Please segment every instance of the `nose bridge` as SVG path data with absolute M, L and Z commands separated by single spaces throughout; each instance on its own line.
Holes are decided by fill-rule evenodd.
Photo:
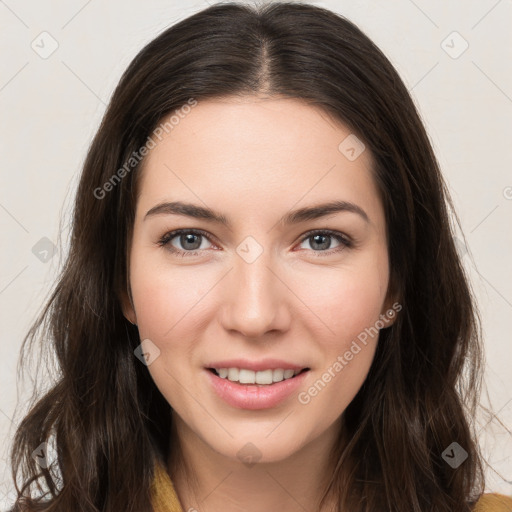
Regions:
M 283 328 L 285 300 L 282 294 L 283 290 L 283 285 L 275 275 L 269 251 L 263 251 L 255 257 L 256 245 L 249 245 L 240 244 L 237 250 L 240 254 L 235 258 L 234 266 L 229 278 L 228 289 L 226 293 L 226 306 L 227 312 L 224 318 L 225 328 L 237 330 L 248 336 L 256 337 L 263 335 L 266 331 Z M 248 248 L 248 252 L 243 250 Z

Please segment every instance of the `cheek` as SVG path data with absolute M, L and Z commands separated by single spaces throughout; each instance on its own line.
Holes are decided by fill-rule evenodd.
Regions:
M 345 279 L 337 287 L 335 282 L 325 283 L 325 295 L 316 296 L 317 303 L 316 308 L 323 323 L 328 329 L 322 337 L 318 337 L 316 341 L 325 357 L 324 363 L 330 366 L 346 353 L 351 371 L 366 367 L 364 361 L 372 357 L 371 345 L 374 345 L 378 338 L 378 330 L 376 326 L 381 310 L 383 299 L 378 287 L 369 285 L 364 287 L 359 279 L 349 281 Z M 357 345 L 361 346 L 359 351 Z
M 327 352 L 338 351 L 344 351 L 345 345 L 367 328 L 374 325 L 382 311 L 387 285 L 386 273 L 382 270 L 386 262 L 375 258 L 369 258 L 356 264 L 337 269 L 324 268 L 313 273 L 305 271 L 294 278 L 292 288 L 303 301 L 312 314 L 305 311 L 303 319 L 310 317 L 312 322 L 317 322 L 319 336 L 317 341 Z
M 311 428 L 319 434 L 326 425 L 330 425 L 340 416 L 357 394 L 367 376 L 373 360 L 378 341 L 378 329 L 375 324 L 379 319 L 382 296 L 372 286 L 364 287 L 343 280 L 344 286 L 338 288 L 334 282 L 327 286 L 325 296 L 317 296 L 318 310 L 329 330 L 323 329 L 324 335 L 316 339 L 318 351 L 322 355 L 320 364 L 311 375 L 307 385 L 298 396 L 298 401 Z
M 189 385 L 184 385 L 194 348 L 195 331 L 198 327 L 197 319 L 201 316 L 200 300 L 212 285 L 205 275 L 193 270 L 192 266 L 187 269 L 172 270 L 163 262 L 152 259 L 142 252 L 138 255 L 135 250 L 131 261 L 130 278 L 132 292 L 136 313 L 140 339 L 149 339 L 160 351 L 157 358 L 147 368 L 154 382 L 169 404 L 185 413 L 183 417 L 188 417 L 186 412 L 190 409 L 190 397 L 186 390 Z
M 357 342 L 347 344 L 346 349 L 330 359 L 324 368 L 319 371 L 304 390 L 299 393 L 298 401 L 302 410 L 302 417 L 310 426 L 313 431 L 313 435 L 319 435 L 323 429 L 332 424 L 340 417 L 355 397 L 366 379 L 375 353 L 376 342 L 365 344 Z
M 366 261 L 364 265 L 345 269 L 336 273 L 326 272 L 324 277 L 318 273 L 307 281 L 302 279 L 303 287 L 300 293 L 308 297 L 308 304 L 322 323 L 322 335 L 316 337 L 317 350 L 322 354 L 320 366 L 310 380 L 307 387 L 299 397 L 299 401 L 305 408 L 305 414 L 311 418 L 323 417 L 323 424 L 333 422 L 346 408 L 356 395 L 365 380 L 373 360 L 378 340 L 379 322 L 387 286 L 386 274 L 384 271 L 386 260 Z
M 192 266 L 187 269 L 172 271 L 165 264 L 159 263 L 144 264 L 144 259 L 135 255 L 132 262 L 131 271 L 131 280 L 132 294 L 134 299 L 140 336 L 152 339 L 156 342 L 174 338 L 179 331 L 185 329 L 191 318 L 197 316 L 197 312 L 200 308 L 200 303 L 211 287 L 212 277 Z

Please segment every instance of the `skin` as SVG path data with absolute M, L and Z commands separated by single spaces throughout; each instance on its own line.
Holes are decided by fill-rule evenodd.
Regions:
M 337 147 L 352 132 L 318 108 L 296 99 L 249 96 L 201 101 L 147 155 L 142 173 L 130 252 L 129 280 L 132 300 L 123 299 L 124 316 L 138 325 L 141 340 L 149 339 L 161 352 L 147 369 L 173 410 L 180 453 L 177 468 L 169 457 L 169 471 L 184 510 L 192 507 L 203 512 L 316 510 L 330 468 L 327 461 L 341 430 L 342 414 L 364 382 L 374 356 L 378 337 L 370 338 L 360 351 L 308 404 L 300 404 L 295 394 L 275 408 L 252 411 L 233 408 L 213 393 L 204 366 L 208 361 L 240 357 L 255 360 L 272 357 L 310 367 L 300 391 L 307 391 L 366 328 L 375 324 L 394 302 L 386 295 L 389 277 L 385 216 L 372 175 L 372 157 L 368 148 L 352 162 Z M 369 223 L 355 213 L 343 212 L 285 227 L 277 221 L 290 210 L 332 200 L 343 200 L 358 204 L 367 214 Z M 231 229 L 208 221 L 170 214 L 144 215 L 158 203 L 179 200 L 210 207 L 232 221 Z M 333 237 L 327 250 L 303 235 L 314 229 L 331 229 L 354 240 L 356 245 L 324 256 L 330 250 L 344 246 Z M 202 229 L 211 235 L 209 240 L 200 236 L 185 246 L 177 235 L 164 247 L 157 243 L 166 233 L 179 228 Z M 264 252 L 250 264 L 235 251 L 248 235 L 255 239 Z M 256 465 L 245 465 L 236 455 L 248 442 L 254 444 L 261 457 Z M 199 255 L 182 257 L 171 252 L 168 245 L 185 252 L 200 246 Z M 195 480 L 185 476 L 185 465 L 195 476 Z

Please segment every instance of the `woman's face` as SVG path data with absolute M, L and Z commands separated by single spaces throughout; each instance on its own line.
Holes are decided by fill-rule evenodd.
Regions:
M 371 172 L 371 154 L 345 127 L 332 121 L 321 110 L 294 99 L 250 98 L 201 101 L 150 150 L 142 172 L 130 256 L 130 278 L 133 306 L 124 304 L 125 315 L 138 326 L 150 374 L 172 408 L 182 433 L 226 456 L 270 461 L 283 460 L 308 444 L 337 430 L 338 420 L 365 380 L 375 352 L 378 328 L 393 322 L 383 315 L 392 307 L 386 296 L 389 275 L 384 213 Z M 336 202 L 341 208 L 324 211 L 322 205 Z

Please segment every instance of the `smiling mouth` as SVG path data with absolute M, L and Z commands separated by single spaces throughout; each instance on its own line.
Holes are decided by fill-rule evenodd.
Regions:
M 255 385 L 268 386 L 286 380 L 290 380 L 303 373 L 310 370 L 310 368 L 303 368 L 302 370 L 280 369 L 271 369 L 259 371 L 255 371 L 246 369 L 234 368 L 208 368 L 209 371 L 220 378 L 225 379 L 237 384 L 246 385 Z

